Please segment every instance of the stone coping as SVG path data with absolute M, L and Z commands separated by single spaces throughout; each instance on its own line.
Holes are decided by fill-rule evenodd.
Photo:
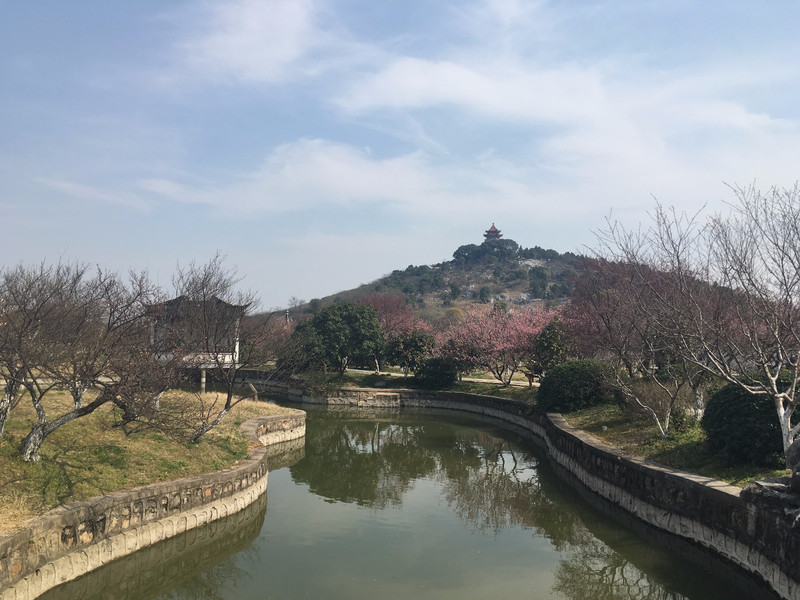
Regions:
M 251 450 L 249 458 L 220 471 L 125 490 L 61 506 L 32 521 L 28 526 L 10 536 L 0 538 L 0 600 L 25 600 L 34 598 L 47 590 L 125 555 L 241 510 L 259 498 L 266 491 L 269 454 L 262 442 L 284 441 L 305 436 L 305 412 L 288 408 L 288 414 L 259 417 L 246 422 L 240 427 L 250 440 L 261 445 Z

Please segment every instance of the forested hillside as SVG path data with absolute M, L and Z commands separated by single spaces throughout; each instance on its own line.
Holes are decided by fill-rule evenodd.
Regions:
M 561 254 L 555 250 L 538 247 L 524 248 L 511 239 L 486 239 L 483 243 L 462 245 L 454 251 L 452 260 L 432 265 L 410 265 L 404 269 L 398 269 L 371 283 L 321 299 L 315 299 L 292 308 L 295 313 L 310 313 L 339 300 L 355 301 L 375 293 L 402 293 L 408 302 L 422 311 L 434 314 L 451 307 L 469 304 L 502 302 L 521 305 L 559 301 L 570 296 L 582 257 L 569 252 Z

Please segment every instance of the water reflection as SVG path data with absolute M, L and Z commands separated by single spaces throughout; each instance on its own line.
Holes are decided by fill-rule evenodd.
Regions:
M 319 423 L 315 415 L 308 430 L 305 459 L 290 468 L 293 480 L 307 484 L 312 492 L 333 501 L 347 502 L 378 509 L 400 505 L 418 480 L 434 480 L 442 487 L 442 496 L 455 514 L 473 531 L 496 536 L 505 529 L 520 528 L 546 538 L 561 555 L 554 574 L 553 593 L 574 600 L 626 600 L 631 599 L 678 600 L 718 598 L 733 599 L 776 598 L 771 592 L 747 579 L 745 586 L 718 582 L 709 585 L 709 573 L 698 567 L 676 561 L 667 551 L 653 547 L 596 514 L 587 515 L 587 509 L 576 501 L 574 492 L 555 476 L 534 449 L 505 431 L 485 427 L 455 426 L 461 419 L 451 413 L 435 419 L 430 415 L 419 417 L 374 414 L 369 420 L 358 414 L 329 410 Z M 739 578 L 732 568 L 727 575 Z M 591 529 L 583 523 L 588 517 Z
M 263 525 L 268 497 L 263 495 L 258 500 L 238 513 L 176 536 L 116 561 L 98 570 L 53 589 L 39 597 L 43 600 L 147 600 L 158 597 L 187 599 L 222 599 L 217 593 L 228 581 L 246 581 L 251 575 L 229 558 L 237 553 L 246 552 L 258 535 Z
M 292 464 L 303 452 L 300 442 L 277 449 L 270 466 L 292 465 L 270 474 L 270 509 L 264 517 L 265 504 L 240 527 L 193 535 L 207 537 L 185 555 L 157 546 L 134 555 L 110 571 L 101 571 L 92 583 L 77 581 L 47 597 L 51 600 L 76 598 L 253 599 L 306 597 L 364 599 L 379 597 L 463 599 L 506 596 L 584 600 L 775 600 L 770 592 L 731 572 L 721 578 L 624 529 L 589 506 L 549 468 L 547 461 L 536 449 L 507 431 L 451 412 L 355 413 L 341 410 L 311 409 L 308 416 L 304 458 Z M 190 545 L 179 539 L 165 544 Z M 112 580 L 117 587 L 104 588 Z
M 274 471 L 291 465 L 297 462 L 303 458 L 305 454 L 305 438 L 300 438 L 269 445 L 266 450 L 267 458 L 267 463 L 269 471 Z

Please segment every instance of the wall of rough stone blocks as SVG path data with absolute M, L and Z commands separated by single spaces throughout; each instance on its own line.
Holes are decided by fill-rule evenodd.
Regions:
M 213 567 L 226 558 L 248 547 L 258 536 L 264 521 L 268 497 L 264 494 L 244 509 L 227 518 L 211 522 L 208 526 L 194 529 L 143 549 L 105 566 L 95 576 L 81 577 L 70 581 L 44 594 L 41 598 L 64 600 L 83 600 L 88 597 L 107 598 L 117 600 L 138 600 L 142 598 L 155 598 L 169 593 L 174 587 L 176 581 L 185 579 L 187 573 L 195 573 L 201 569 Z
M 266 491 L 269 454 L 264 446 L 251 450 L 250 458 L 222 471 L 121 491 L 54 509 L 14 535 L 0 538 L 0 600 L 26 600 L 35 598 L 43 592 L 121 557 L 166 539 L 237 512 L 256 501 Z M 251 440 L 279 438 L 283 441 L 303 436 L 305 432 L 305 412 L 294 411 L 286 416 L 271 416 L 250 420 L 241 426 Z
M 791 600 L 800 599 L 800 526 L 794 527 L 793 517 L 787 517 L 780 508 L 771 509 L 745 502 L 740 496 L 740 489 L 709 478 L 686 473 L 628 456 L 588 434 L 570 427 L 560 415 L 535 413 L 527 404 L 499 398 L 456 393 L 409 390 L 344 389 L 330 392 L 324 397 L 316 396 L 297 387 L 272 385 L 271 391 L 302 402 L 368 408 L 390 408 L 415 407 L 459 410 L 498 420 L 510 425 L 547 449 L 551 461 L 574 481 L 651 526 L 701 546 L 762 579 L 782 597 Z

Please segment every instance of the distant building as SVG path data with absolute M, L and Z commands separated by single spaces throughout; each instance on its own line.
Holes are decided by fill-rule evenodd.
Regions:
M 151 344 L 162 360 L 179 360 L 185 368 L 200 370 L 203 392 L 205 387 L 205 369 L 236 367 L 239 359 L 239 326 L 248 305 L 234 305 L 214 297 L 205 301 L 192 300 L 183 295 L 162 303 L 149 306 L 147 312 L 152 324 L 151 335 Z
M 489 229 L 485 231 L 484 236 L 487 240 L 494 239 L 498 239 L 502 237 L 502 234 L 500 230 L 496 228 L 494 222 Z

